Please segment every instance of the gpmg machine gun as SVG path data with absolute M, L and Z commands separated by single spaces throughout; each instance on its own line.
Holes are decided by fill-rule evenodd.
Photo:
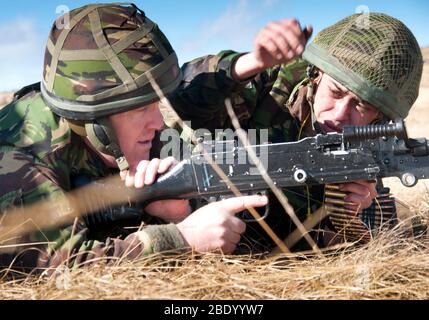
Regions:
M 252 149 L 258 157 L 266 159 L 265 171 L 279 188 L 318 184 L 332 184 L 389 177 L 398 177 L 404 186 L 413 187 L 419 179 L 429 178 L 429 142 L 426 138 L 416 139 L 408 138 L 403 120 L 388 125 L 344 126 L 342 133 L 319 134 L 313 137 L 308 137 L 296 142 L 242 146 L 230 141 L 222 141 L 206 142 L 202 152 L 182 161 L 167 173 L 159 177 L 155 183 L 140 190 L 134 190 L 137 201 L 150 202 L 155 200 L 177 198 L 216 197 L 231 194 L 230 184 L 217 174 L 211 164 L 215 162 L 236 188 L 243 193 L 263 191 L 269 188 L 263 177 L 259 174 L 251 160 L 246 156 L 248 148 Z

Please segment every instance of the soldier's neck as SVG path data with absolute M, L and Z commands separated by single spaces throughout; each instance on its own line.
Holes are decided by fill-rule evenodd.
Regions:
M 88 139 L 88 138 L 84 137 L 83 140 L 87 147 L 89 147 L 92 151 L 98 155 L 105 165 L 109 168 L 116 168 L 118 167 L 114 157 L 112 156 L 101 152 L 94 147 Z

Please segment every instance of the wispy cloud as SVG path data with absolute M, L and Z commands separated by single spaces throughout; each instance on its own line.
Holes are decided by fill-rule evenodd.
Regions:
M 0 91 L 5 91 L 16 90 L 23 86 L 40 80 L 41 76 L 45 41 L 45 37 L 37 32 L 34 20 L 21 17 L 14 20 L 0 24 Z
M 245 50 L 250 50 L 255 35 L 264 24 L 264 15 L 267 10 L 272 10 L 273 5 L 279 0 L 267 0 L 261 1 L 243 0 L 240 0 L 230 5 L 218 16 L 214 19 L 205 21 L 198 32 L 193 34 L 189 40 L 184 42 L 180 48 L 179 46 L 180 57 L 186 61 L 206 53 L 215 53 L 220 50 L 224 49 Z

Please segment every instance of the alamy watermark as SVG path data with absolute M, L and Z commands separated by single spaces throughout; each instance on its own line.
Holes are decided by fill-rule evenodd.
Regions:
M 179 161 L 191 157 L 191 155 L 201 155 L 193 158 L 194 163 L 208 161 L 203 155 L 204 152 L 213 157 L 212 161 L 217 164 L 223 165 L 246 164 L 255 165 L 248 153 L 247 148 L 238 137 L 237 131 L 230 129 L 215 129 L 213 133 L 207 129 L 199 129 L 194 131 L 192 140 L 200 142 L 192 147 L 184 146 L 180 131 L 171 128 L 161 131 L 160 140 L 164 143 L 160 153 L 160 157 L 164 158 L 172 156 Z M 257 157 L 257 161 L 261 163 L 264 168 L 268 168 L 268 155 L 269 133 L 268 129 L 250 129 L 246 131 L 248 144 L 248 148 L 252 148 L 255 152 Z M 260 175 L 258 168 L 252 167 L 248 173 L 252 175 Z M 190 127 L 190 122 L 184 123 Z
M 360 29 L 364 29 L 366 30 L 370 28 L 370 10 L 368 6 L 364 5 L 356 6 L 355 13 L 361 14 L 357 17 L 355 25 Z
M 59 15 L 55 22 L 55 25 L 58 30 L 61 30 L 66 29 L 66 30 L 70 29 L 70 10 L 68 6 L 64 5 L 58 5 L 55 11 L 57 15 Z

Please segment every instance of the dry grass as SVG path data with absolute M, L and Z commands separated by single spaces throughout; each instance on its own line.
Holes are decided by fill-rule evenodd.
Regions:
M 0 108 L 4 106 L 9 103 L 12 99 L 13 98 L 13 94 L 8 92 L 0 92 Z
M 113 263 L 107 264 L 103 261 L 80 269 L 70 270 L 66 268 L 60 268 L 52 275 L 30 276 L 17 280 L 0 279 L 0 299 L 155 299 L 341 299 L 429 299 L 429 237 L 411 238 L 408 221 L 404 220 L 395 228 L 365 245 L 345 244 L 324 252 L 322 257 L 309 253 L 302 253 L 290 255 L 279 254 L 275 255 L 229 256 L 218 254 L 161 254 L 149 256 L 138 261 Z M 422 196 L 420 206 L 411 208 L 413 212 L 426 219 L 429 217 L 429 192 Z
M 154 256 L 132 263 L 125 263 L 115 266 L 105 266 L 101 264 L 73 271 L 63 270 L 50 277 L 30 277 L 24 280 L 12 282 L 0 281 L 0 299 L 171 299 L 429 299 L 429 252 L 427 239 L 414 240 L 389 233 L 365 246 L 338 250 L 326 254 L 321 258 L 306 256 L 293 260 L 281 255 L 269 258 L 258 256 L 224 256 L 215 254 L 171 256 Z

